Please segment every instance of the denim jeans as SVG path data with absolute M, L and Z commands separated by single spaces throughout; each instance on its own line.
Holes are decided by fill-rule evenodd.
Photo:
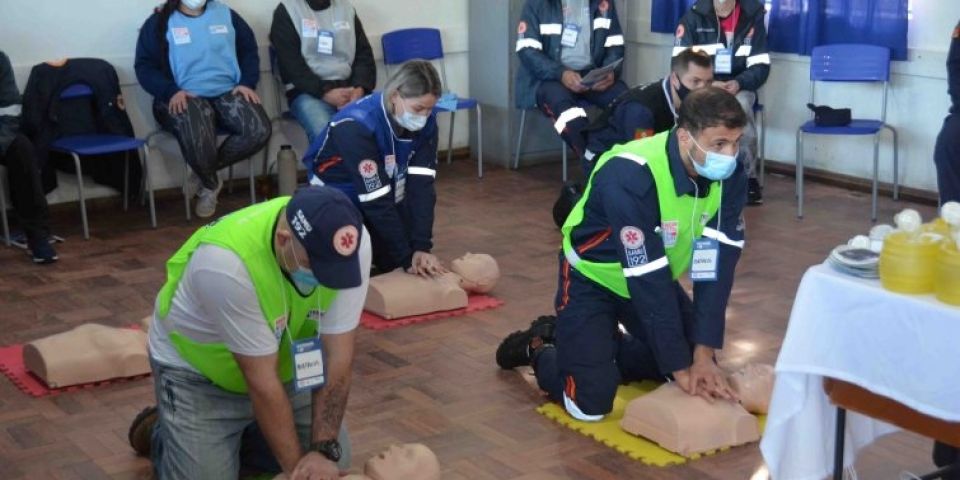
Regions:
M 201 375 L 185 369 L 160 364 L 151 359 L 159 417 L 153 432 L 151 457 L 153 462 L 155 477 L 162 480 L 217 479 L 238 478 L 241 466 L 267 473 L 279 473 L 281 469 L 270 449 L 255 420 L 251 399 L 246 395 L 230 393 L 218 387 Z M 293 408 L 294 419 L 300 443 L 305 450 L 311 442 L 311 392 L 294 394 L 292 382 L 285 386 Z M 345 426 L 341 426 L 339 441 L 342 447 L 341 470 L 347 470 L 350 465 L 350 447 Z
M 334 106 L 309 94 L 299 94 L 289 105 L 290 111 L 304 129 L 307 135 L 309 143 L 312 144 L 316 137 L 321 133 L 337 110 Z

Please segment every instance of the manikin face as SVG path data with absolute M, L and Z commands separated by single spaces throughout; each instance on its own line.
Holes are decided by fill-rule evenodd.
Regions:
M 492 290 L 497 283 L 500 277 L 500 272 L 496 261 L 492 256 L 485 254 L 477 254 L 467 253 L 466 255 L 454 260 L 451 264 L 451 270 L 461 277 L 460 287 L 469 292 L 486 293 Z
M 363 473 L 373 480 L 440 480 L 440 470 L 437 458 L 429 448 L 421 444 L 401 444 L 392 446 L 366 462 Z

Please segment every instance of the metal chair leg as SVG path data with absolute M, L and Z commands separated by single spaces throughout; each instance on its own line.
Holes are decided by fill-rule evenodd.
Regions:
M 876 223 L 877 217 L 878 191 L 879 183 L 879 130 L 874 136 L 873 174 L 873 178 L 871 196 L 872 194 L 871 213 L 871 221 Z
M 448 165 L 452 163 L 452 143 L 454 132 L 455 119 L 455 115 L 456 111 L 450 111 L 450 122 L 448 134 L 447 162 Z
M 893 140 L 893 200 L 899 200 L 899 159 L 898 136 L 896 130 L 888 125 L 889 126 L 884 126 L 891 132 Z
M 562 148 L 562 181 L 565 182 L 567 181 L 567 161 L 568 163 L 567 146 L 565 141 L 561 140 Z
M 797 217 L 803 219 L 803 193 L 803 135 L 801 130 L 798 130 L 796 140 L 797 147 L 796 152 L 795 190 L 798 201 L 798 206 Z
M 478 178 L 483 178 L 483 158 L 482 115 L 482 110 L 479 102 L 476 107 L 477 121 L 477 143 L 478 147 L 477 160 Z
M 518 169 L 519 165 L 521 149 L 524 133 L 526 110 L 521 110 L 520 123 L 518 133 L 517 143 L 515 152 L 513 169 Z
M 2 224 L 4 237 L 4 241 L 5 245 L 9 247 L 11 245 L 7 212 L 6 198 L 5 187 L 0 183 L 0 217 L 2 217 Z
M 846 410 L 840 407 L 837 407 L 835 436 L 834 455 L 834 461 L 833 480 L 843 480 L 843 462 L 844 454 L 845 428 Z
M 228 186 L 227 190 L 229 194 L 233 194 L 233 185 L 232 181 L 233 177 L 233 165 L 228 166 L 228 179 L 227 186 Z
M 762 188 L 765 184 L 765 138 L 766 128 L 764 111 L 760 110 L 758 113 L 760 117 L 761 131 L 760 129 L 759 164 L 759 183 Z
M 184 174 L 182 188 L 184 198 L 185 208 L 185 212 L 186 218 L 189 223 L 192 215 L 190 205 L 192 198 L 189 198 L 187 195 L 185 186 L 190 174 L 190 166 L 184 161 Z
M 79 156 L 75 153 L 70 152 L 74 160 L 78 184 L 78 190 L 81 213 L 84 239 L 89 240 L 89 229 L 86 209 L 85 204 L 85 196 L 82 170 Z
M 123 210 L 126 212 L 129 208 L 129 203 L 128 199 L 129 195 L 129 162 L 130 152 L 129 150 L 125 152 L 124 173 L 123 205 Z
M 157 228 L 154 193 L 149 170 L 149 153 L 146 144 L 144 144 L 143 149 L 142 172 L 143 170 L 143 187 L 146 192 L 148 199 L 151 224 L 152 228 Z
M 249 175 L 248 173 L 249 181 L 249 185 L 251 204 L 252 205 L 257 203 L 256 199 L 255 176 L 254 167 L 255 169 L 255 159 L 252 155 L 249 160 Z

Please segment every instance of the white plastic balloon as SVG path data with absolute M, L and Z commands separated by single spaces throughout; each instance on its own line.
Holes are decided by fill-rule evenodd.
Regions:
M 940 211 L 941 217 L 945 222 L 956 228 L 960 227 L 960 202 L 951 201 L 946 203 L 942 206 Z
M 871 245 L 871 241 L 870 238 L 864 235 L 857 235 L 849 240 L 846 245 L 856 248 L 869 249 Z
M 869 236 L 871 240 L 877 241 L 881 241 L 890 233 L 894 231 L 894 227 L 888 224 L 880 224 L 871 228 L 869 232 Z
M 922 223 L 922 219 L 919 212 L 913 209 L 905 209 L 894 216 L 894 221 L 898 229 L 904 231 L 912 233 L 916 232 L 919 230 Z

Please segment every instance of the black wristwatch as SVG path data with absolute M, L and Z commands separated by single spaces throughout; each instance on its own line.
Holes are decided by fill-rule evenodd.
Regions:
M 334 462 L 338 462 L 340 460 L 342 452 L 341 447 L 337 439 L 331 439 L 311 443 L 310 450 L 317 452 L 323 455 L 328 459 Z

